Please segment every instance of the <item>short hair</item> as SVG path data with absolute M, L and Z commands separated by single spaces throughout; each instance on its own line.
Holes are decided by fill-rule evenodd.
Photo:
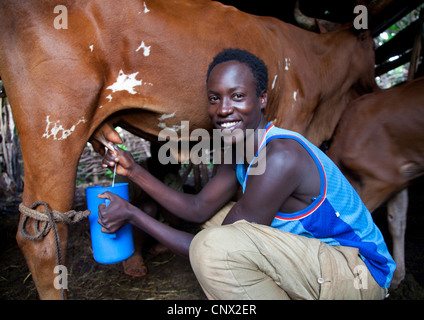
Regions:
M 250 52 L 245 50 L 229 48 L 222 51 L 215 56 L 213 60 L 210 64 L 207 72 L 206 83 L 208 80 L 211 72 L 215 66 L 221 63 L 232 61 L 237 61 L 245 64 L 250 68 L 255 80 L 256 84 L 256 94 L 258 98 L 264 90 L 267 90 L 268 86 L 268 69 L 263 60 L 262 60 Z

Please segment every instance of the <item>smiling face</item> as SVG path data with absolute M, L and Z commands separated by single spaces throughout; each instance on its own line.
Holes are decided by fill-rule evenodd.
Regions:
M 230 135 L 231 141 L 225 141 L 234 143 L 240 141 L 245 138 L 247 129 L 264 129 L 267 123 L 265 119 L 262 111 L 265 107 L 267 102 L 267 94 L 265 90 L 258 97 L 256 93 L 256 83 L 252 72 L 247 64 L 233 60 L 216 65 L 211 72 L 207 83 L 208 105 L 208 112 L 213 124 L 214 128 L 221 129 L 223 135 Z

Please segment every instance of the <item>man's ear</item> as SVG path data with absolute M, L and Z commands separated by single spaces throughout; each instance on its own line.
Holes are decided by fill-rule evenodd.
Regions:
M 265 109 L 265 108 L 267 104 L 267 90 L 263 90 L 259 98 L 260 100 L 261 108 L 262 110 Z

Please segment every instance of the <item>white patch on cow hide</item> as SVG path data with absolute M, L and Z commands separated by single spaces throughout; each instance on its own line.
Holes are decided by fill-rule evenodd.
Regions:
M 129 75 L 124 74 L 124 73 L 121 69 L 115 83 L 106 88 L 107 89 L 112 90 L 113 93 L 117 91 L 127 91 L 131 94 L 136 94 L 136 92 L 134 89 L 135 86 L 141 86 L 142 84 L 142 80 L 136 80 L 135 78 L 139 72 L 134 73 Z
M 290 58 L 285 58 L 285 70 L 289 70 L 289 67 L 291 62 Z
M 143 48 L 143 52 L 144 56 L 149 56 L 150 54 L 150 50 L 151 46 L 146 46 L 143 40 L 140 45 L 136 50 L 137 53 L 141 48 Z
M 295 98 L 297 98 L 298 90 L 297 90 L 293 92 L 293 97 L 294 101 L 298 100 Z
M 110 100 L 108 101 L 111 102 L 112 101 L 112 97 L 110 93 L 106 98 Z
M 89 47 L 91 52 L 93 52 L 94 46 L 95 45 L 90 45 Z
M 144 4 L 144 13 L 147 13 L 151 11 L 147 8 L 145 1 Z
M 276 74 L 273 81 L 272 85 L 272 89 L 274 89 L 275 85 L 278 75 Z
M 171 118 L 175 116 L 175 112 L 171 113 L 173 114 L 164 114 L 160 117 L 157 119 L 160 121 L 162 121 L 166 119 Z
M 173 131 L 177 132 L 183 129 L 184 127 L 185 129 L 185 125 L 172 125 L 172 127 L 168 127 L 164 122 L 160 122 L 157 126 L 163 129 L 173 130 Z
M 74 131 L 76 127 L 77 126 L 81 123 L 85 123 L 88 122 L 86 121 L 83 116 L 75 125 L 71 126 L 72 127 L 68 129 L 62 128 L 64 127 L 60 124 L 60 120 L 59 120 L 52 122 L 50 120 L 50 115 L 47 115 L 46 120 L 47 124 L 46 127 L 45 132 L 42 136 L 42 138 L 46 138 L 47 139 L 51 137 L 55 140 L 64 140 L 68 138 Z

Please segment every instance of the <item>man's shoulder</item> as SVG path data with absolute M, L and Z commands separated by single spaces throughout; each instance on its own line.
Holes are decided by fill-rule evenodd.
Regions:
M 303 152 L 305 148 L 295 140 L 291 139 L 284 138 L 282 139 L 273 139 L 268 142 L 266 146 L 266 153 L 267 157 L 271 157 L 276 160 L 283 158 L 292 159 L 296 159 L 302 156 Z
M 291 139 L 272 139 L 266 146 L 266 150 L 262 150 L 262 156 L 266 156 L 266 163 L 267 169 L 274 171 L 276 175 L 278 171 L 285 169 L 290 170 L 294 170 L 301 166 L 302 160 L 303 155 L 301 151 L 302 146 L 295 141 Z

